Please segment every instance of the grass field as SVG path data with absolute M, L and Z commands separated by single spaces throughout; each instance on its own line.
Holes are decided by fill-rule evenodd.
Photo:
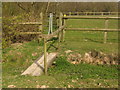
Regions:
M 14 87 L 21 88 L 39 88 L 43 86 L 44 85 L 48 86 L 50 88 L 117 88 L 118 86 L 118 68 L 117 66 L 99 65 L 94 65 L 79 63 L 81 64 L 74 64 L 76 65 L 69 63 L 66 59 L 67 57 L 64 51 L 69 50 L 79 53 L 83 55 L 85 53 L 95 49 L 98 51 L 101 51 L 108 54 L 114 53 L 118 53 L 118 32 L 109 32 L 108 35 L 108 39 L 106 44 L 103 43 L 103 39 L 104 33 L 102 32 L 98 32 L 86 31 L 88 32 L 80 31 L 66 31 L 65 38 L 65 42 L 61 43 L 59 53 L 59 55 L 56 60 L 54 65 L 49 68 L 48 70 L 48 74 L 47 76 L 43 75 L 38 77 L 26 76 L 21 76 L 20 74 L 42 54 L 43 50 L 43 43 L 38 44 L 36 40 L 30 41 L 32 42 L 18 43 L 14 44 L 7 48 L 3 50 L 3 65 L 2 63 L 3 71 L 3 84 L 2 82 L 3 88 L 7 88 L 10 85 L 14 85 Z M 91 28 L 95 27 L 98 28 L 104 28 L 104 20 L 82 20 L 76 20 L 72 19 L 74 20 L 67 20 L 67 27 L 79 27 L 84 28 L 82 27 Z M 117 28 L 117 21 L 113 20 L 112 19 L 109 23 L 109 28 Z M 49 52 L 52 52 L 56 50 L 54 48 L 50 48 Z

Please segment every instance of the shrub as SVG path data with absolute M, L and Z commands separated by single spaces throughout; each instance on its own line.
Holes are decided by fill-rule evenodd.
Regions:
M 24 15 L 19 15 L 17 16 L 11 17 L 5 18 L 7 17 L 3 17 L 2 22 L 2 31 L 3 29 L 2 35 L 3 39 L 2 37 L 2 44 L 3 48 L 5 48 L 12 44 L 13 43 L 18 42 L 29 41 L 35 38 L 37 36 L 35 35 L 19 35 L 19 32 L 22 32 L 33 31 L 37 30 L 38 26 L 38 25 L 33 26 L 31 25 L 27 25 L 13 24 L 14 22 L 17 23 L 22 22 L 26 22 L 27 20 L 26 16 Z M 29 17 L 28 14 L 27 16 Z

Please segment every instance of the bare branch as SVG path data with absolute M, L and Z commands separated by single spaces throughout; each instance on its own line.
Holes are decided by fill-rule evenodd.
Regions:
M 24 8 L 21 4 L 17 2 L 17 4 L 20 8 L 28 13 L 29 11 Z

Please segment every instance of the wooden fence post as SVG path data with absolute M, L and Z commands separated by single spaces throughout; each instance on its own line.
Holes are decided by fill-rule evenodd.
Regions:
M 101 13 L 103 17 L 103 12 L 101 12 Z
M 39 31 L 41 31 L 42 33 L 43 29 L 43 12 L 41 12 L 40 15 L 40 19 L 41 25 L 39 27 Z
M 77 12 L 77 15 L 79 15 L 79 12 Z
M 46 76 L 47 74 L 47 45 L 46 38 L 44 38 L 44 70 Z
M 58 34 L 58 40 L 57 47 L 57 51 L 59 51 L 60 45 L 60 31 Z
M 60 11 L 59 23 L 59 29 L 63 24 L 63 15 Z M 63 32 L 61 30 L 59 33 L 60 37 L 59 35 L 60 39 L 59 37 L 59 42 L 61 42 L 63 36 Z
M 40 21 L 41 25 L 40 23 L 38 31 L 42 33 L 43 31 L 43 12 L 41 12 L 40 15 Z M 39 37 L 39 34 L 37 37 L 38 43 L 43 39 Z
M 65 30 L 63 28 L 63 35 L 62 40 L 64 43 L 65 39 Z M 67 20 L 63 19 L 64 28 L 66 25 L 66 21 Z
M 60 19 L 61 17 L 60 23 L 60 27 L 64 25 L 62 24 L 65 24 L 64 20 L 66 19 L 63 18 L 63 14 L 61 12 Z M 64 40 L 64 29 L 62 29 L 61 34 L 61 42 L 65 41 Z
M 56 19 L 57 21 L 56 20 L 57 24 L 57 29 L 59 26 L 59 19 Z
M 69 16 L 71 16 L 71 12 L 69 12 Z
M 61 32 L 58 32 L 58 50 L 59 50 L 61 39 Z M 60 11 L 59 18 L 59 29 L 61 27 L 62 23 L 62 18 L 61 20 L 62 13 Z
M 104 34 L 104 43 L 108 42 L 107 41 L 107 31 L 105 31 Z M 105 27 L 107 30 L 108 26 L 108 19 L 106 19 L 105 22 Z

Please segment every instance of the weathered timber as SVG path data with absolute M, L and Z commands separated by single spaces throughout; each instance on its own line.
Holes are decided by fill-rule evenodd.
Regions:
M 43 34 L 40 32 L 19 32 L 21 33 L 17 33 L 20 34 Z
M 27 25 L 32 24 L 35 25 L 33 24 L 42 25 L 42 23 L 40 22 L 21 22 L 19 23 L 10 23 L 13 24 L 20 24 Z
M 41 25 L 39 25 L 39 31 L 43 31 L 43 12 L 41 12 L 40 15 L 40 21 Z
M 61 26 L 61 27 L 51 34 L 45 36 L 44 39 L 45 37 L 48 41 L 50 39 L 63 30 L 64 26 Z
M 90 17 L 86 16 L 63 16 L 64 19 L 119 19 L 120 17 L 98 17 L 88 16 Z
M 89 14 L 86 15 L 94 15 L 98 14 L 103 15 L 109 14 L 110 15 L 118 15 L 120 12 L 87 12 Z M 82 15 L 86 13 L 86 12 L 67 12 L 63 12 L 64 14 L 71 15 L 71 13 L 75 13 L 73 14 L 80 13 L 76 15 Z
M 64 14 L 60 13 L 60 27 L 63 26 L 64 22 L 64 20 L 63 17 L 62 19 L 63 15 Z M 64 36 L 64 32 L 63 29 L 59 32 L 61 37 L 60 36 L 60 41 L 63 42 L 64 38 L 63 40 Z
M 39 76 L 43 74 L 44 72 L 44 55 L 41 57 L 37 59 L 39 60 L 37 60 L 23 72 L 21 75 L 26 75 Z M 57 56 L 57 53 L 55 52 L 53 53 L 47 54 L 47 67 L 50 67 Z
M 63 24 L 63 17 L 62 19 L 63 15 L 60 11 L 59 22 L 59 29 Z M 60 43 L 62 39 L 62 31 L 60 31 L 59 33 L 59 37 L 61 38 L 58 38 Z
M 60 33 L 58 33 L 58 40 L 57 47 L 57 51 L 59 51 L 60 47 Z
M 44 39 L 44 70 L 46 76 L 47 74 L 47 43 L 45 37 Z
M 108 42 L 107 41 L 107 32 L 105 30 L 104 35 L 104 43 Z M 109 28 L 108 27 L 108 19 L 106 19 L 105 22 L 105 29 Z
M 35 70 L 38 66 L 39 68 L 39 65 L 43 63 L 44 57 L 44 55 L 41 56 L 30 66 L 20 75 L 24 75 L 31 74 L 32 76 L 32 74 Z M 48 53 L 47 54 L 48 56 Z M 41 69 L 42 69 L 42 68 L 41 67 Z
M 63 36 L 62 41 L 65 41 L 65 29 L 63 29 Z M 66 19 L 63 19 L 63 24 L 65 28 L 66 25 Z
M 104 43 L 108 42 L 107 41 L 107 32 L 104 32 Z
M 120 31 L 120 29 L 107 29 L 109 28 L 105 29 L 95 28 L 65 28 L 65 30 L 76 31 L 102 31 L 113 32 Z

